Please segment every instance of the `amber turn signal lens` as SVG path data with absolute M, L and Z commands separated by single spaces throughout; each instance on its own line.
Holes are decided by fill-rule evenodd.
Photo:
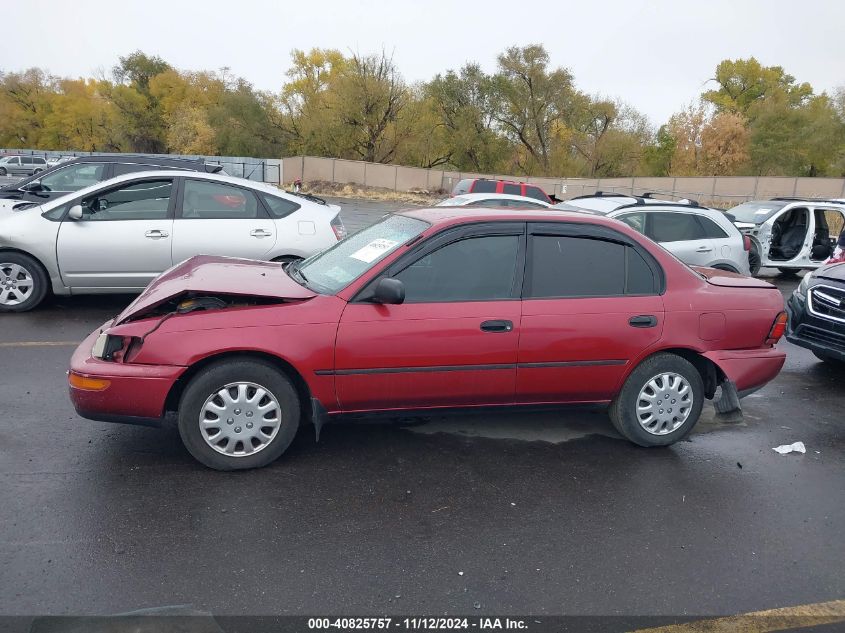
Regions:
M 111 381 L 103 379 L 87 377 L 70 371 L 68 375 L 69 384 L 73 387 L 81 390 L 92 391 L 102 391 L 110 387 Z
M 768 339 L 773 342 L 777 342 L 782 337 L 786 330 L 788 317 L 786 312 L 780 312 L 776 318 L 771 328 Z

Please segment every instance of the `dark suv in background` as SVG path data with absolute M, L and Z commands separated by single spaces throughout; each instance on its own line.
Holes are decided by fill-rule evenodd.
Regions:
M 539 186 L 526 183 L 501 180 L 494 180 L 483 178 L 477 178 L 475 179 L 462 179 L 456 185 L 452 193 L 453 196 L 469 193 L 494 193 L 516 195 L 537 199 L 549 204 L 554 202 L 546 192 Z
M 201 160 L 132 155 L 110 155 L 78 157 L 55 165 L 20 181 L 4 186 L 0 190 L 0 208 L 12 206 L 16 206 L 17 202 L 41 204 L 52 199 L 114 177 L 133 172 L 167 169 L 213 173 L 223 171 L 220 165 L 208 164 Z

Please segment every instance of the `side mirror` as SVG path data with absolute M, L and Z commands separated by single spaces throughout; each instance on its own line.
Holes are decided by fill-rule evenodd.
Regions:
M 405 299 L 405 290 L 404 285 L 399 279 L 385 277 L 379 280 L 376 285 L 372 299 L 373 302 L 381 304 L 402 304 Z
M 35 180 L 23 186 L 22 190 L 30 192 L 42 191 L 43 187 L 40 180 Z
M 75 220 L 79 220 L 83 219 L 83 211 L 81 205 L 78 204 L 71 207 L 67 215 L 68 219 Z

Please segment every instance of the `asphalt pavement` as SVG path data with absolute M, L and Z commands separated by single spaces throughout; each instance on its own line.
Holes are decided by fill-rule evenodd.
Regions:
M 743 419 L 718 421 L 710 406 L 690 439 L 665 449 L 641 449 L 617 437 L 601 410 L 447 416 L 400 420 L 368 419 L 325 427 L 319 444 L 305 428 L 282 459 L 261 471 L 218 473 L 196 463 L 182 447 L 177 432 L 93 422 L 77 418 L 67 397 L 65 372 L 73 345 L 130 301 L 131 296 L 60 298 L 32 313 L 0 317 L 0 615 L 104 614 L 182 604 L 217 614 L 542 614 L 699 616 L 736 613 L 841 599 L 845 594 L 845 503 L 845 371 L 818 362 L 808 351 L 780 342 L 789 357 L 777 380 L 743 401 Z M 348 227 L 358 229 L 390 209 L 387 204 L 341 201 Z M 778 455 L 772 447 L 803 440 L 807 454 Z M 797 278 L 772 277 L 786 296 L 797 285 Z

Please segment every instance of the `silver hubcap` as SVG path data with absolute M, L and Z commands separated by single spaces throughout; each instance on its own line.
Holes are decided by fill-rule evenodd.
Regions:
M 644 430 L 654 435 L 665 435 L 674 431 L 684 424 L 689 416 L 693 402 L 692 388 L 684 377 L 676 373 L 666 372 L 651 378 L 640 391 L 637 402 L 637 419 Z
M 12 306 L 21 304 L 27 300 L 31 295 L 34 288 L 34 284 L 32 276 L 30 272 L 18 264 L 0 262 L 0 305 Z
M 202 408 L 199 417 L 200 431 L 206 443 L 216 451 L 229 457 L 241 457 L 253 454 L 266 448 L 276 436 L 281 424 L 281 409 L 277 399 L 265 388 L 252 382 L 237 382 L 228 384 L 209 396 Z

